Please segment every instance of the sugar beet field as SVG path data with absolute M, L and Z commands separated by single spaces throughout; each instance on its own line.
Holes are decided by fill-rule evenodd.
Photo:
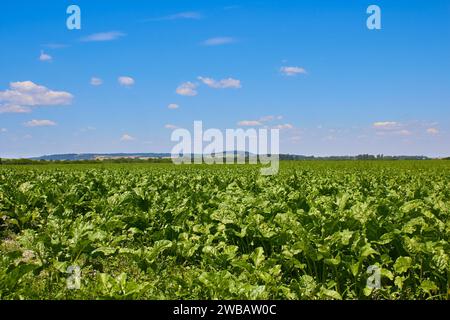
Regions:
M 273 176 L 260 176 L 258 167 L 250 165 L 222 165 L 120 164 L 0 166 L 0 299 L 449 299 L 450 161 L 348 161 L 281 162 L 280 174 Z

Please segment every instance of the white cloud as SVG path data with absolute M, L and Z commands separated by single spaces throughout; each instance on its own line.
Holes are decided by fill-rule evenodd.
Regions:
M 265 116 L 261 117 L 259 121 L 264 122 L 275 120 L 273 119 L 276 118 L 272 115 L 268 115 L 270 116 Z
M 30 81 L 25 81 L 21 82 L 11 82 L 9 89 L 0 92 L 0 113 L 22 113 L 31 112 L 31 107 L 45 106 L 64 105 L 71 104 L 73 97 L 73 95 L 67 92 L 61 91 L 54 91 L 49 89 L 44 86 L 38 85 Z
M 409 136 L 413 134 L 413 133 L 410 129 L 414 129 L 411 124 L 408 125 L 393 121 L 379 121 L 381 122 L 376 122 L 372 124 L 373 128 L 376 130 L 376 135 L 380 136 L 391 135 Z
M 94 86 L 98 86 L 102 84 L 103 84 L 103 80 L 99 78 L 95 77 L 92 77 L 90 81 L 90 84 Z
M 404 129 L 401 130 L 393 132 L 395 133 L 403 136 L 408 136 L 412 135 L 412 132 L 408 130 Z
M 235 79 L 231 78 L 224 79 L 217 81 L 211 78 L 205 77 L 201 77 L 202 76 L 198 77 L 198 79 L 208 86 L 212 88 L 220 89 L 231 88 L 237 89 L 242 87 L 241 84 L 240 80 Z
M 197 20 L 202 18 L 203 16 L 198 12 L 190 11 L 186 11 L 188 12 L 182 12 L 166 16 L 157 18 L 149 19 L 146 21 L 154 21 L 171 20 L 188 19 L 192 19 Z
M 201 19 L 202 17 L 202 15 L 198 12 L 183 12 L 179 13 L 168 16 L 166 17 L 170 20 L 181 19 Z
M 169 109 L 178 109 L 179 107 L 179 105 L 177 104 L 171 103 L 173 104 L 170 104 L 166 107 Z
M 128 134 L 123 134 L 120 140 L 121 141 L 131 141 L 135 140 L 135 138 Z
M 264 116 L 260 118 L 257 120 L 245 120 L 238 122 L 239 127 L 240 126 L 260 126 L 267 122 L 270 122 L 276 120 L 281 120 L 283 117 L 280 115 L 277 116 L 273 115 L 267 115 L 269 116 Z M 288 129 L 293 128 L 293 126 L 289 124 L 285 124 L 283 125 L 279 125 L 272 128 L 284 129 Z
M 435 135 L 439 134 L 439 130 L 436 128 L 428 128 L 426 131 L 427 133 L 431 135 Z
M 439 135 L 440 131 L 437 126 L 439 122 L 432 122 L 426 121 L 415 120 L 407 122 L 385 121 L 376 122 L 371 126 L 375 129 L 378 136 L 397 135 L 405 136 L 418 135 L 422 135 L 426 134 L 431 135 Z
M 178 127 L 178 126 L 171 124 L 166 124 L 164 127 L 167 129 L 177 129 Z
M 286 67 L 281 67 L 280 70 L 281 73 L 287 76 L 294 76 L 300 74 L 305 74 L 307 73 L 305 69 L 300 67 L 292 66 L 284 66 Z
M 40 127 L 51 126 L 55 126 L 56 124 L 56 123 L 50 120 L 37 120 L 35 119 L 24 123 L 24 126 L 29 127 Z
M 385 121 L 381 122 L 377 122 L 373 123 L 373 127 L 377 129 L 390 130 L 398 128 L 401 125 L 397 122 L 391 121 Z
M 92 42 L 111 41 L 127 35 L 125 33 L 118 31 L 108 31 L 110 32 L 105 32 L 92 34 L 81 39 L 81 41 L 86 42 Z
M 206 46 L 215 46 L 229 44 L 236 42 L 236 41 L 234 38 L 230 37 L 214 37 L 216 38 L 211 38 L 204 41 L 202 44 Z
M 122 76 L 118 78 L 118 80 L 119 84 L 123 86 L 130 86 L 134 85 L 135 81 L 133 78 L 126 76 Z
M 184 83 L 183 83 L 176 89 L 176 93 L 180 95 L 187 96 L 195 96 L 199 93 L 196 90 L 196 89 L 198 85 L 191 82 L 186 82 Z
M 0 128 L 0 133 L 6 133 L 8 130 L 5 128 Z
M 17 105 L 11 105 L 5 104 L 7 105 L 1 105 L 0 103 L 0 114 L 3 113 L 29 113 L 31 112 L 31 108 Z
M 275 129 L 281 129 L 279 130 L 288 129 L 292 129 L 295 127 L 291 124 L 288 123 L 284 124 L 280 124 L 273 127 Z
M 238 124 L 240 126 L 260 126 L 263 124 L 259 121 L 253 120 L 241 120 L 243 121 L 239 121 Z
M 41 61 L 45 61 L 48 62 L 52 60 L 52 56 L 51 56 L 48 54 L 44 53 L 44 51 L 41 51 L 41 53 L 39 57 L 40 62 Z

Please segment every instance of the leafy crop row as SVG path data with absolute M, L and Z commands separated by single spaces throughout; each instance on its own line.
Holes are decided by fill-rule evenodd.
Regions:
M 133 165 L 29 167 L 10 167 L 0 169 L 0 299 L 326 299 L 447 299 L 449 286 L 450 165 L 436 162 L 291 162 L 282 164 L 280 174 L 273 176 L 260 176 L 257 168 L 250 166 L 209 166 Z M 81 286 L 78 291 L 66 288 L 69 266 L 79 266 L 81 270 Z M 376 265 L 381 269 L 381 289 L 367 288 L 368 267 Z

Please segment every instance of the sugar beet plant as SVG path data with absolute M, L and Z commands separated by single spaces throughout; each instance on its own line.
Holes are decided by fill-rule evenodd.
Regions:
M 450 182 L 450 163 L 429 161 L 422 162 L 285 162 L 277 176 L 260 176 L 258 168 L 251 166 L 225 166 L 126 165 L 0 166 L 0 299 L 448 299 L 449 280 Z M 379 267 L 381 284 L 378 289 L 367 285 L 369 266 Z M 74 266 L 80 269 L 79 287 L 68 286 Z

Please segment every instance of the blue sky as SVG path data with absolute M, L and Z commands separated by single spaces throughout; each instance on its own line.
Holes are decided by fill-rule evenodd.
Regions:
M 0 27 L 0 157 L 21 157 L 55 153 L 111 152 L 169 152 L 175 143 L 169 140 L 174 127 L 192 129 L 194 120 L 202 120 L 205 128 L 281 128 L 281 152 L 312 155 L 336 155 L 370 153 L 450 156 L 450 2 L 445 0 L 421 1 L 340 0 L 316 1 L 155 1 L 59 1 L 7 1 L 3 1 Z M 374 3 L 381 8 L 382 30 L 370 30 L 366 27 L 367 7 Z M 81 7 L 81 30 L 68 30 L 66 9 L 71 3 Z

